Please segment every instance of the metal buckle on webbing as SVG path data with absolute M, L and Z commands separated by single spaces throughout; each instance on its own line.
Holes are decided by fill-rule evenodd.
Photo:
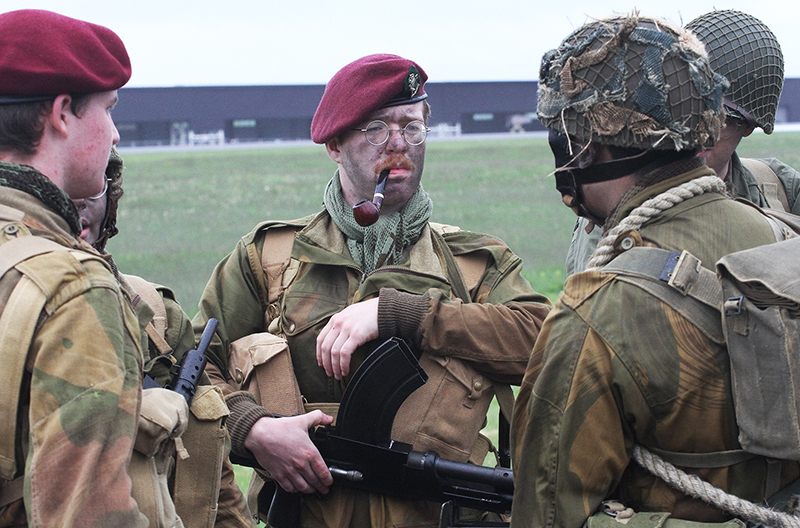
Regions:
M 744 296 L 737 296 L 726 299 L 723 305 L 725 316 L 730 316 L 741 315 Z
M 701 261 L 689 252 L 685 250 L 681 252 L 677 262 L 673 263 L 673 256 L 677 252 L 672 252 L 661 276 L 668 276 L 668 284 L 685 296 L 698 279 L 701 267 Z

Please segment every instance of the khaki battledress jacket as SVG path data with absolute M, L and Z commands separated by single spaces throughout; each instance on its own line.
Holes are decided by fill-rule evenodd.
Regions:
M 421 362 L 426 370 L 443 373 L 427 402 L 414 401 L 417 392 L 408 399 L 396 417 L 392 438 L 412 444 L 418 450 L 434 449 L 444 457 L 463 462 L 469 459 L 494 392 L 492 381 L 519 384 L 533 343 L 550 306 L 546 298 L 536 293 L 521 275 L 522 262 L 502 241 L 492 236 L 462 231 L 440 234 L 426 226 L 419 240 L 405 252 L 403 263 L 380 268 L 366 276 L 351 258 L 343 236 L 326 211 L 292 224 L 269 222 L 259 225 L 239 242 L 233 252 L 218 264 L 203 294 L 194 324 L 196 336 L 210 316 L 219 319 L 217 335 L 210 348 L 210 360 L 228 379 L 218 380 L 227 394 L 236 389 L 229 375 L 229 345 L 241 337 L 268 330 L 286 337 L 300 390 L 306 402 L 339 402 L 345 383 L 329 378 L 316 362 L 315 339 L 330 317 L 354 302 L 379 296 L 379 339 L 369 345 L 374 346 L 395 335 L 424 351 Z M 254 272 L 251 263 L 260 262 L 267 230 L 298 229 L 291 255 L 299 264 L 297 275 L 275 305 L 267 306 L 266 284 L 269 280 L 261 268 Z M 438 525 L 438 505 L 426 502 L 392 501 L 408 505 L 391 511 L 388 501 L 369 499 L 365 523 L 375 526 Z M 453 255 L 477 254 L 486 260 L 479 284 L 467 292 Z M 234 453 L 251 457 L 242 444 L 251 424 L 235 432 L 236 409 L 229 420 Z M 338 525 L 343 519 L 333 514 L 325 520 L 304 518 L 303 525 Z M 370 350 L 356 352 L 353 362 L 356 366 Z M 432 407 L 429 416 L 419 416 L 422 403 Z M 303 503 L 318 502 L 324 516 L 327 503 L 308 498 Z M 352 516 L 352 525 L 360 523 L 358 510 Z M 398 423 L 404 424 L 399 434 Z
M 632 461 L 633 444 L 678 452 L 707 452 L 739 449 L 726 347 L 711 342 L 693 323 L 638 287 L 616 280 L 613 274 L 591 271 L 569 276 L 558 303 L 546 321 L 535 345 L 517 401 L 511 430 L 516 484 L 511 526 L 579 528 L 605 498 L 615 498 L 637 511 L 671 511 L 674 517 L 700 521 L 718 521 L 729 517 L 674 490 Z M 709 270 L 725 254 L 776 241 L 770 227 L 756 208 L 710 192 L 684 201 L 647 221 L 640 231 L 641 244 L 694 253 Z M 715 469 L 682 469 L 740 497 L 757 503 L 765 499 L 766 459 L 758 457 L 732 466 Z M 611 220 L 612 227 L 647 199 L 699 176 L 714 174 L 712 170 L 692 160 L 669 165 L 661 169 L 666 180 L 646 188 L 622 204 Z M 783 467 L 782 479 L 785 484 L 798 476 L 798 464 L 786 462 Z
M 127 472 L 133 446 L 141 397 L 142 348 L 137 319 L 111 271 L 99 257 L 81 261 L 68 251 L 53 251 L 30 259 L 5 274 L 0 282 L 0 310 L 12 309 L 8 306 L 12 289 L 29 279 L 40 285 L 56 285 L 44 291 L 47 300 L 28 350 L 1 350 L 4 365 L 9 354 L 26 354 L 27 360 L 18 401 L 3 401 L 17 413 L 16 463 L 18 475 L 24 470 L 24 500 L 19 500 L 0 510 L 0 526 L 73 527 L 147 527 L 148 523 L 131 496 L 131 481 Z M 7 219 L 0 240 L 4 244 L 17 237 L 34 236 L 46 238 L 65 247 L 93 251 L 70 233 L 67 222 L 29 193 L 0 186 L 0 210 Z M 0 171 L 33 170 L 5 163 L 0 165 Z M 4 426 L 7 435 L 12 427 Z
M 603 230 L 602 226 L 595 226 L 588 234 L 586 233 L 587 219 L 579 217 L 574 227 L 572 238 L 565 262 L 566 271 L 568 276 L 584 270 L 602 236 Z M 729 184 L 729 190 L 732 197 L 745 199 L 762 208 L 768 207 L 767 201 L 759 186 L 758 180 L 742 163 L 738 155 L 734 152 L 731 159 L 726 180 Z M 786 193 L 790 212 L 796 215 L 800 215 L 800 174 L 793 168 L 777 159 L 771 158 L 758 160 L 768 165 L 782 183 Z

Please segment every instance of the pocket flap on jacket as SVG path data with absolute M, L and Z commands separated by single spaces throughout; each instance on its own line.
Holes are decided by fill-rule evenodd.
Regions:
M 231 343 L 229 354 L 229 374 L 237 390 L 241 390 L 247 383 L 255 367 L 266 363 L 279 354 L 288 350 L 288 345 L 285 339 L 267 332 L 263 332 L 245 336 Z
M 199 421 L 215 421 L 229 415 L 229 411 L 224 399 L 221 391 L 218 387 L 211 385 L 198 386 L 190 407 L 190 411 Z
M 458 358 L 433 355 L 429 355 L 430 359 L 443 367 L 449 375 L 462 384 L 470 393 L 470 399 L 476 399 L 480 397 L 484 390 L 492 387 L 492 382 L 473 368 Z

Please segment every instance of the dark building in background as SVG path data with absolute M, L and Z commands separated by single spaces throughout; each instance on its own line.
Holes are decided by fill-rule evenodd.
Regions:
M 285 140 L 309 140 L 311 120 L 324 90 L 324 85 L 265 86 L 174 87 L 166 88 L 123 88 L 119 90 L 120 98 L 113 115 L 121 136 L 120 146 L 186 145 Z M 534 131 L 545 130 L 535 117 L 538 82 L 466 82 L 425 84 L 433 111 L 429 123 L 433 135 L 450 135 Z M 786 79 L 775 123 L 800 123 L 800 79 Z

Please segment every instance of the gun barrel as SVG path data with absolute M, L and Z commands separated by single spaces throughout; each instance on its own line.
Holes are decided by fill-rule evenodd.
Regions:
M 440 458 L 438 458 L 435 464 L 434 469 L 435 473 L 442 478 L 467 481 L 487 485 L 499 491 L 513 493 L 514 489 L 513 478 L 513 472 L 508 468 L 496 468 L 481 466 L 465 463 L 460 463 Z
M 215 332 L 218 325 L 218 320 L 214 318 L 209 318 L 207 323 L 202 334 L 198 345 L 197 350 L 201 351 L 205 353 Z
M 204 370 L 207 362 L 206 351 L 215 332 L 218 322 L 215 318 L 210 318 L 207 323 L 202 334 L 197 348 L 189 351 L 185 354 L 179 366 L 179 369 L 174 378 L 167 387 L 184 396 L 188 404 L 190 404 Z

